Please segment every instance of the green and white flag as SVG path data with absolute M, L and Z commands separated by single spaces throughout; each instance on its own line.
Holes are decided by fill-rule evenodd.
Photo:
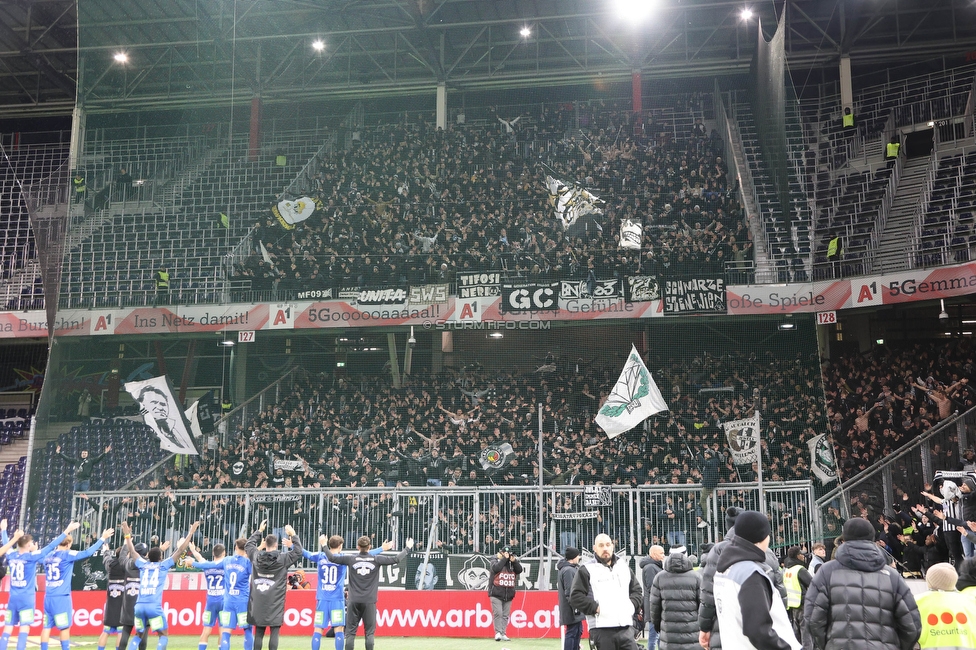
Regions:
M 610 394 L 595 418 L 595 422 L 612 438 L 633 428 L 650 416 L 669 409 L 660 391 L 634 345 L 621 374 Z
M 833 448 L 826 434 L 820 434 L 810 439 L 807 443 L 809 447 L 811 455 L 811 461 L 810 465 L 812 473 L 820 479 L 823 484 L 827 484 L 837 478 L 836 466 L 834 456 Z

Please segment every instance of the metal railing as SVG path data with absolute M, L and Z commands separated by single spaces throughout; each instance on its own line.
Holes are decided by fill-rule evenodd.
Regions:
M 822 518 L 828 508 L 836 508 L 845 514 L 853 502 L 866 507 L 870 514 L 884 513 L 893 515 L 892 504 L 896 502 L 896 497 L 902 493 L 917 497 L 927 483 L 931 483 L 935 471 L 941 469 L 955 469 L 964 450 L 976 441 L 976 407 L 961 414 L 954 414 L 894 453 L 875 463 L 870 467 L 845 481 L 816 500 Z M 850 514 L 856 516 L 861 513 L 855 511 Z M 916 497 L 912 504 L 922 500 Z M 837 463 L 842 464 L 843 459 L 839 458 Z
M 524 558 L 543 558 L 553 551 L 561 555 L 568 546 L 589 546 L 596 534 L 605 532 L 615 539 L 620 550 L 639 555 L 646 554 L 651 544 L 686 545 L 696 553 L 702 544 L 724 536 L 724 510 L 730 506 L 755 508 L 758 501 L 757 484 L 723 484 L 707 497 L 709 517 L 703 520 L 698 508 L 701 485 L 551 487 L 429 487 L 334 489 L 309 489 L 134 491 L 93 493 L 73 499 L 72 517 L 82 522 L 84 533 L 93 534 L 128 520 L 136 536 L 147 541 L 154 536 L 175 541 L 196 520 L 202 521 L 197 540 L 230 544 L 237 536 L 249 534 L 267 519 L 270 531 L 280 533 L 290 523 L 310 548 L 320 535 L 341 535 L 350 548 L 361 534 L 372 537 L 375 544 L 392 539 L 399 547 L 407 537 L 414 537 L 419 547 L 453 553 L 493 553 L 503 545 L 514 546 Z M 772 527 L 772 546 L 779 548 L 816 539 L 819 528 L 812 485 L 808 480 L 763 484 Z

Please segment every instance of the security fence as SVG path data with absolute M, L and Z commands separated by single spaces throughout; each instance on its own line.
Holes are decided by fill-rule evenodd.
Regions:
M 563 554 L 567 546 L 589 548 L 596 534 L 607 533 L 616 541 L 618 549 L 630 555 L 645 555 L 652 544 L 687 545 L 692 553 L 724 533 L 724 511 L 728 507 L 754 508 L 759 501 L 757 484 L 722 484 L 713 493 L 706 494 L 707 516 L 699 506 L 703 494 L 700 484 L 628 487 L 598 485 L 536 488 L 473 487 L 339 490 L 155 491 L 93 493 L 73 498 L 73 517 L 82 522 L 82 535 L 95 537 L 104 529 L 128 521 L 136 538 L 149 543 L 154 536 L 175 542 L 196 519 L 202 522 L 195 542 L 205 549 L 217 543 L 230 544 L 237 536 L 250 534 L 266 519 L 269 531 L 281 534 L 285 525 L 292 524 L 307 547 L 316 547 L 319 535 L 341 535 L 350 548 L 362 534 L 371 537 L 375 546 L 390 539 L 400 548 L 407 537 L 415 538 L 419 548 L 453 554 L 492 554 L 506 545 L 525 558 L 543 558 Z M 814 488 L 808 480 L 764 484 L 765 500 L 772 524 L 772 544 L 775 548 L 816 539 Z

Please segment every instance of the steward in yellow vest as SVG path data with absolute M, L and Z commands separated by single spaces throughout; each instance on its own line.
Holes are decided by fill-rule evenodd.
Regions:
M 835 236 L 829 241 L 826 256 L 828 261 L 835 261 L 840 257 L 843 252 L 839 236 Z
M 812 580 L 812 575 L 806 568 L 806 554 L 799 546 L 791 546 L 788 551 L 783 576 L 787 597 L 786 608 L 799 639 L 803 625 L 803 598 Z
M 891 141 L 886 145 L 885 154 L 885 158 L 889 160 L 893 160 L 897 158 L 899 154 L 901 145 L 897 135 L 892 137 Z
M 854 116 L 852 112 L 851 107 L 845 107 L 843 117 L 843 128 L 847 129 L 855 126 Z
M 919 642 L 920 649 L 953 650 L 959 649 L 976 650 L 976 599 L 956 591 L 957 572 L 951 564 L 939 563 L 930 567 L 926 575 L 926 583 L 930 590 L 916 598 L 922 625 L 922 632 Z

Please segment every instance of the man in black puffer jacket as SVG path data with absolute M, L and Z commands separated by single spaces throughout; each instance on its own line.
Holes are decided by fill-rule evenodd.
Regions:
M 722 648 L 718 619 L 716 612 L 713 590 L 714 576 L 723 550 L 729 545 L 734 534 L 735 521 L 741 510 L 733 505 L 725 510 L 725 523 L 727 531 L 725 539 L 717 543 L 702 560 L 702 583 L 701 604 L 699 610 L 699 641 L 702 647 L 711 650 L 718 650 Z M 765 553 L 767 560 L 767 574 L 773 582 L 785 603 L 786 595 L 782 574 L 779 569 L 779 564 L 774 553 L 768 548 Z
M 806 593 L 804 609 L 805 630 L 818 650 L 843 650 L 868 647 L 878 650 L 912 650 L 921 633 L 920 615 L 914 598 L 905 580 L 893 569 L 887 566 L 888 558 L 875 543 L 875 530 L 868 520 L 855 518 L 847 521 L 843 528 L 844 544 L 837 549 L 835 560 L 825 563 L 815 575 Z
M 694 563 L 685 553 L 683 547 L 674 547 L 663 563 L 664 570 L 655 577 L 650 590 L 650 608 L 647 617 L 658 631 L 658 646 L 660 650 L 699 650 L 698 612 L 700 600 L 701 577 L 699 572 L 694 571 Z
M 655 576 L 663 570 L 664 550 L 661 545 L 652 545 L 649 550 L 649 555 L 640 562 L 644 592 L 643 610 L 645 623 L 648 627 L 647 634 L 647 648 L 654 650 L 658 637 L 658 631 L 650 620 L 650 600 L 651 588 Z

